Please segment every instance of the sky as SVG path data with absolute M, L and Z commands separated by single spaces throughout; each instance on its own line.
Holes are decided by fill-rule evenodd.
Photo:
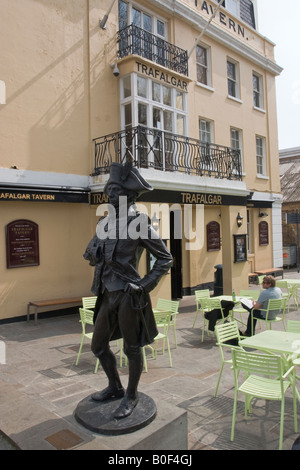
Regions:
M 300 0 L 257 0 L 258 18 L 258 32 L 269 39 L 276 44 L 275 51 L 275 57 L 276 63 L 284 69 L 280 76 L 276 78 L 277 111 L 278 127 L 279 149 L 285 149 L 295 147 L 300 147 L 300 41 Z

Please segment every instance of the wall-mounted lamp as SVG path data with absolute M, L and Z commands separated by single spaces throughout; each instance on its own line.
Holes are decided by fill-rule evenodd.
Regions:
M 239 212 L 236 218 L 237 224 L 237 226 L 240 228 L 242 226 L 243 222 L 243 218 Z
M 120 73 L 119 69 L 117 65 L 117 63 L 112 63 L 114 64 L 110 64 L 110 66 L 113 70 L 113 75 L 116 77 L 118 77 Z
M 268 217 L 268 214 L 264 212 L 260 212 L 259 215 L 260 218 Z
M 153 229 L 157 231 L 159 230 L 160 220 L 157 216 L 155 211 L 154 214 L 151 220 L 152 224 L 152 227 L 155 228 Z

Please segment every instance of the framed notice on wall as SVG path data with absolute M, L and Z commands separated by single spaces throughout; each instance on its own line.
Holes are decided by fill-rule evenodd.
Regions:
M 235 263 L 242 262 L 246 262 L 247 260 L 247 251 L 246 234 L 242 234 L 244 235 L 233 235 L 234 239 L 234 261 Z
M 6 254 L 7 268 L 15 268 L 33 266 L 39 265 L 39 246 L 38 225 L 34 222 L 24 219 L 20 219 L 12 222 L 6 226 Z

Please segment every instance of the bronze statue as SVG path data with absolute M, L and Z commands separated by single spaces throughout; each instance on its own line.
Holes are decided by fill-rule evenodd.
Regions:
M 129 164 L 123 165 L 112 162 L 109 179 L 104 189 L 109 198 L 110 208 L 108 216 L 102 218 L 98 223 L 96 234 L 87 247 L 84 256 L 95 268 L 92 292 L 98 296 L 95 309 L 94 320 L 95 325 L 91 349 L 99 360 L 108 379 L 108 387 L 92 395 L 93 400 L 102 402 L 115 397 L 124 397 L 114 414 L 114 418 L 120 419 L 130 415 L 138 402 L 138 385 L 143 367 L 142 346 L 152 343 L 157 333 L 149 292 L 157 285 L 161 277 L 168 271 L 172 264 L 172 257 L 166 246 L 152 226 L 147 215 L 136 212 L 134 203 L 140 194 L 153 189 L 142 177 L 136 168 Z M 117 368 L 116 359 L 108 343 L 122 337 L 124 342 L 124 353 L 128 356 L 129 375 L 128 386 L 126 392 L 122 386 Z M 144 248 L 157 258 L 151 271 L 141 278 L 137 270 L 139 261 Z M 126 202 L 126 218 L 121 210 L 120 200 Z

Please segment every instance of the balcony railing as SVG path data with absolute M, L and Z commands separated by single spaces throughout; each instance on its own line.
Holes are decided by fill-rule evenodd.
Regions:
M 188 174 L 226 179 L 242 180 L 240 151 L 214 144 L 206 144 L 196 139 L 178 135 L 155 129 L 138 126 L 115 133 L 94 139 L 95 149 L 95 166 L 93 175 L 105 174 L 109 172 L 110 166 L 113 161 L 124 164 L 129 161 L 139 168 L 151 168 L 171 172 L 176 171 Z
M 147 31 L 142 29 L 132 23 L 131 25 L 123 29 L 118 32 L 118 37 L 119 49 L 118 56 L 120 59 L 129 55 L 135 54 L 148 59 L 156 63 L 181 74 L 188 75 L 188 52 L 178 47 Z

